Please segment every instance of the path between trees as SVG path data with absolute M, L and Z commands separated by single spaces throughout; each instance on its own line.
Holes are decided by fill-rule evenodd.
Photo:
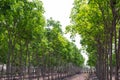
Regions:
M 93 77 L 89 77 L 89 74 L 87 73 L 80 73 L 82 74 L 77 74 L 68 78 L 64 79 L 65 80 L 93 80 Z M 115 76 L 114 77 L 113 75 L 112 80 L 115 80 Z M 93 76 L 94 76 L 94 75 L 93 74 Z
M 67 80 L 87 80 L 89 76 L 89 74 L 85 73 L 81 73 L 83 74 L 78 74 L 71 77 L 64 79 Z

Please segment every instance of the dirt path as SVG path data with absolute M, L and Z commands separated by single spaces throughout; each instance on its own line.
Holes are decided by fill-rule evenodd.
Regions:
M 66 80 L 87 80 L 88 76 L 88 74 L 84 73 L 80 74 L 78 74 L 74 76 L 64 79 Z

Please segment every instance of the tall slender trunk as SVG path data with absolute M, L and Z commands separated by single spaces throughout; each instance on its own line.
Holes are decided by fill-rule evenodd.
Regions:
M 8 48 L 7 61 L 7 68 L 6 73 L 7 71 L 7 76 L 8 80 L 10 79 L 10 66 L 11 54 L 11 50 L 12 42 L 11 37 L 11 33 L 8 29 Z
M 44 48 L 42 52 L 42 56 L 41 63 L 42 61 L 41 68 L 41 73 L 43 80 L 45 80 L 45 74 L 46 64 L 46 60 L 44 52 L 45 50 Z
M 115 53 L 117 53 L 116 56 L 116 80 L 119 80 L 119 75 L 120 63 L 120 27 L 119 29 L 119 33 L 118 42 L 118 46 L 117 50 L 119 50 Z
M 107 53 L 106 60 L 106 66 L 107 64 L 106 73 L 107 73 L 106 76 L 107 76 L 106 80 L 109 80 L 109 64 L 108 63 L 109 59 L 108 54 L 109 56 L 108 50 L 108 46 L 109 46 L 107 42 L 107 46 L 106 50 L 107 48 L 106 55 Z
M 116 44 L 116 21 L 117 17 L 116 6 L 115 8 L 116 4 L 115 5 L 116 1 L 117 0 L 110 0 L 110 5 L 111 7 L 113 20 L 112 21 L 112 26 L 111 31 L 112 31 L 111 35 L 113 35 L 114 33 L 115 39 L 115 48 L 114 46 L 115 50 L 115 53 L 117 56 L 116 47 L 117 49 Z M 111 78 L 110 80 L 112 80 Z
M 102 57 L 103 57 L 102 54 L 103 56 L 102 49 L 100 39 L 101 38 L 97 38 L 97 42 L 98 48 L 97 46 L 98 59 L 98 76 L 99 80 L 102 80 L 103 76 L 102 71 L 103 67 L 103 63 L 102 60 L 103 62 Z
M 113 69 L 112 62 L 112 34 L 111 32 L 110 39 L 110 80 L 112 80 Z
M 29 43 L 30 42 L 26 41 L 26 46 L 27 50 L 26 48 L 27 60 L 27 64 L 28 68 L 27 66 L 28 70 L 28 74 L 29 80 L 31 80 L 30 76 L 31 78 L 31 68 L 32 66 L 30 64 L 30 56 L 29 47 Z
M 25 63 L 26 71 L 28 72 L 26 72 L 29 78 L 30 69 L 29 71 L 29 55 L 28 57 L 29 53 L 28 50 L 29 52 L 28 47 L 28 41 L 25 42 L 26 52 L 26 58 Z
M 36 58 L 35 62 L 36 60 L 36 64 L 34 64 L 39 66 L 37 66 L 35 71 L 37 76 L 37 80 L 39 80 L 41 76 L 42 73 L 40 69 L 41 69 L 40 60 L 42 59 L 39 58 L 38 49 L 37 47 L 35 52 L 36 52 L 35 58 Z
M 20 70 L 21 76 L 20 74 L 20 79 L 22 79 L 23 71 L 23 66 L 24 68 L 23 61 L 23 51 L 22 44 L 22 40 L 20 40 L 20 55 L 19 60 L 20 64 L 20 68 L 21 72 Z
M 11 73 L 11 77 L 12 79 L 15 72 L 15 71 L 14 67 L 15 69 L 14 63 L 15 55 L 15 51 L 16 39 L 16 35 L 12 35 L 12 39 L 11 42 L 12 40 L 11 51 L 11 63 L 10 72 L 11 70 L 10 75 Z

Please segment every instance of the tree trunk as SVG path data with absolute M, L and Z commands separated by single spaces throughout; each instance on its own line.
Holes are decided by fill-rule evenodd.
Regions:
M 12 32 L 8 31 L 8 48 L 7 61 L 7 70 L 6 71 L 8 80 L 10 79 L 10 66 L 11 54 L 11 48 L 12 44 L 11 35 L 10 37 L 11 33 Z
M 120 30 L 119 28 L 119 32 L 118 43 L 118 51 L 116 53 L 116 80 L 119 80 L 119 75 L 120 63 Z
M 111 32 L 110 39 L 110 55 L 109 53 L 110 57 L 110 80 L 112 80 L 113 67 L 112 66 L 112 34 Z

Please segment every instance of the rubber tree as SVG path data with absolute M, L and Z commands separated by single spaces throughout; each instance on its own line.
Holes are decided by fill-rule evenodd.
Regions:
M 5 56 L 7 61 L 3 63 L 6 64 L 7 64 L 7 68 L 8 78 L 9 80 L 9 75 L 11 71 L 9 71 L 13 68 L 10 69 L 10 66 L 18 66 L 23 65 L 23 62 L 26 62 L 26 65 L 24 66 L 28 66 L 27 65 L 30 60 L 30 54 L 28 54 L 29 52 L 30 43 L 33 39 L 34 36 L 37 36 L 32 34 L 40 31 L 38 32 L 43 31 L 44 27 L 43 29 L 45 23 L 43 15 L 44 11 L 42 6 L 42 2 L 37 0 L 32 1 L 32 2 L 25 0 L 19 0 L 21 1 L 16 0 L 12 1 L 13 0 L 9 0 L 5 1 L 0 1 L 0 14 L 1 21 L 0 19 L 1 29 L 2 29 L 5 31 L 0 34 L 4 36 L 5 41 L 2 45 L 5 43 L 6 45 L 5 49 L 3 45 L 4 50 L 3 48 L 3 51 L 8 51 L 7 55 L 3 55 Z M 7 52 L 3 53 L 6 54 L 6 53 Z M 43 30 L 40 30 L 41 29 Z
M 113 68 L 112 65 L 112 58 L 113 52 L 117 55 L 116 57 L 118 57 L 117 50 L 119 41 L 117 41 L 119 32 L 118 29 L 118 25 L 117 27 L 119 20 L 119 7 L 118 9 L 119 1 L 117 0 L 116 1 L 110 0 L 102 0 L 104 1 L 96 0 L 84 1 L 78 0 L 74 0 L 74 8 L 73 6 L 70 18 L 71 16 L 71 21 L 72 25 L 70 25 L 67 27 L 68 31 L 72 32 L 73 33 L 77 33 L 81 35 L 83 45 L 86 49 L 87 53 L 88 52 L 90 56 L 92 54 L 90 53 L 98 54 L 94 56 L 98 57 L 97 58 L 97 62 L 96 60 L 98 78 L 101 80 L 108 80 L 109 72 L 110 72 L 110 80 L 112 79 Z M 119 61 L 118 58 L 116 58 L 116 65 L 118 65 L 118 63 L 117 61 Z M 118 68 L 115 69 L 117 69 L 116 71 L 118 74 Z M 94 47 L 93 48 L 92 50 L 90 46 Z M 113 45 L 114 43 L 114 47 Z M 110 70 L 109 69 L 110 66 Z

